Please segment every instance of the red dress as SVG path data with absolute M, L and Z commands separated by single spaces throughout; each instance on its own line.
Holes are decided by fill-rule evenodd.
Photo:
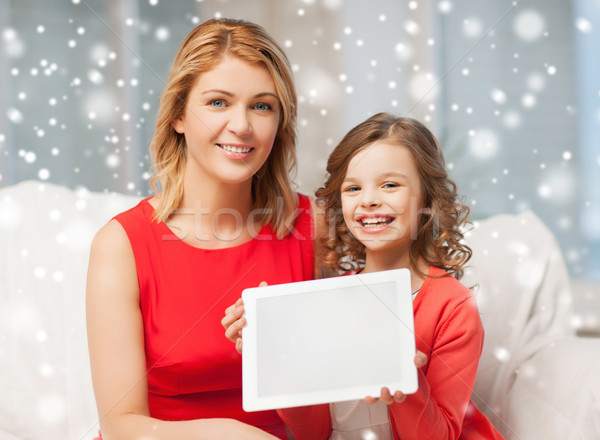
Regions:
M 115 217 L 127 233 L 134 254 L 140 290 L 140 308 L 143 316 L 150 416 L 163 420 L 188 420 L 204 418 L 232 418 L 256 426 L 281 438 L 286 438 L 285 426 L 275 411 L 244 413 L 241 402 L 241 357 L 236 351 L 233 343 L 226 339 L 221 322 L 225 308 L 239 299 L 244 288 L 258 286 L 262 280 L 270 285 L 314 279 L 314 229 L 310 201 L 306 196 L 299 195 L 296 224 L 292 232 L 280 241 L 268 224 L 264 226 L 254 239 L 234 247 L 210 250 L 197 248 L 179 240 L 166 225 L 152 220 L 154 210 L 146 198 L 133 208 Z
M 430 266 L 429 273 L 413 302 L 416 348 L 428 356 L 428 363 L 418 371 L 419 379 L 419 388 L 416 393 L 409 395 L 404 402 L 391 404 L 388 408 L 394 439 L 448 439 L 471 440 L 503 440 L 502 436 L 487 418 L 470 400 L 479 360 L 482 350 L 484 334 L 475 298 L 471 291 L 441 269 Z M 332 429 L 328 405 L 316 405 L 306 407 L 278 410 L 290 427 L 296 438 L 300 440 L 327 439 Z

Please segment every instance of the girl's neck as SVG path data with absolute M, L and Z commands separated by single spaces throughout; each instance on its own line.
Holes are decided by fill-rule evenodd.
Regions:
M 402 250 L 399 246 L 392 249 L 380 250 L 374 250 L 366 249 L 366 262 L 365 267 L 362 272 L 366 273 L 403 268 L 410 268 L 410 257 L 408 248 Z
M 370 251 L 367 248 L 365 266 L 361 273 L 377 272 L 387 270 L 406 268 L 410 270 L 411 274 L 411 287 L 413 292 L 420 289 L 425 279 L 425 277 L 419 273 L 427 274 L 429 270 L 428 264 L 419 256 L 414 267 L 411 263 L 408 251 L 400 253 L 387 253 L 379 251 Z

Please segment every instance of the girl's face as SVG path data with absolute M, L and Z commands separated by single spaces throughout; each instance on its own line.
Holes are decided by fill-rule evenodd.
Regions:
M 224 183 L 239 183 L 249 180 L 257 172 L 267 159 L 273 146 L 280 118 L 281 110 L 274 82 L 268 70 L 260 64 L 251 64 L 234 57 L 226 56 L 215 68 L 200 75 L 196 83 L 190 92 L 184 115 L 173 123 L 173 127 L 177 132 L 185 135 L 188 157 L 187 170 Z
M 344 181 L 341 186 L 341 200 L 344 219 L 350 231 L 367 249 L 367 253 L 375 251 L 390 251 L 394 254 L 404 254 L 408 251 L 411 241 L 416 239 L 418 219 L 422 205 L 422 193 L 420 179 L 413 156 L 407 147 L 384 140 L 370 144 L 360 151 L 350 160 Z

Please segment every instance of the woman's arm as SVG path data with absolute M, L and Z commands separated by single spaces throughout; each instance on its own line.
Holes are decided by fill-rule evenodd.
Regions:
M 322 265 L 320 256 L 322 255 L 323 247 L 321 240 L 322 237 L 325 237 L 328 232 L 327 225 L 325 221 L 325 214 L 324 209 L 314 198 L 310 197 L 311 207 L 312 207 L 313 219 L 315 227 L 314 247 L 315 259 L 315 265 L 314 274 L 315 279 L 330 277 L 336 275 L 328 273 L 331 272 Z
M 143 324 L 139 301 L 140 297 L 134 255 L 125 232 L 117 221 L 112 220 L 99 231 L 92 244 L 88 271 L 86 299 L 87 330 L 93 383 L 103 440 L 127 440 L 138 438 L 181 440 L 186 439 L 274 439 L 276 438 L 256 428 L 231 419 L 206 419 L 182 422 L 166 422 L 151 418 L 149 413 L 144 344 Z

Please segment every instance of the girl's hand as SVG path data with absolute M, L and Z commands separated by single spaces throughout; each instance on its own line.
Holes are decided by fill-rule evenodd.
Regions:
M 383 387 L 379 398 L 376 398 L 369 396 L 364 399 L 367 403 L 375 403 L 380 400 L 387 405 L 394 403 L 400 403 L 407 399 L 407 395 L 406 395 L 400 391 L 397 391 L 392 394 L 388 387 Z M 428 358 L 424 353 L 417 351 L 414 360 L 416 368 L 420 368 L 427 364 Z
M 242 354 L 242 329 L 246 323 L 246 320 L 243 316 L 244 313 L 243 300 L 240 298 L 232 305 L 225 310 L 225 315 L 222 320 L 221 323 L 225 330 L 225 335 L 230 341 L 234 343 L 239 354 Z
M 230 341 L 234 343 L 239 354 L 242 354 L 242 328 L 246 325 L 246 320 L 243 316 L 244 313 L 243 300 L 240 298 L 232 305 L 225 310 L 225 315 L 222 320 L 221 323 L 225 330 L 225 335 Z M 264 281 L 259 284 L 259 287 L 263 287 L 269 285 Z

